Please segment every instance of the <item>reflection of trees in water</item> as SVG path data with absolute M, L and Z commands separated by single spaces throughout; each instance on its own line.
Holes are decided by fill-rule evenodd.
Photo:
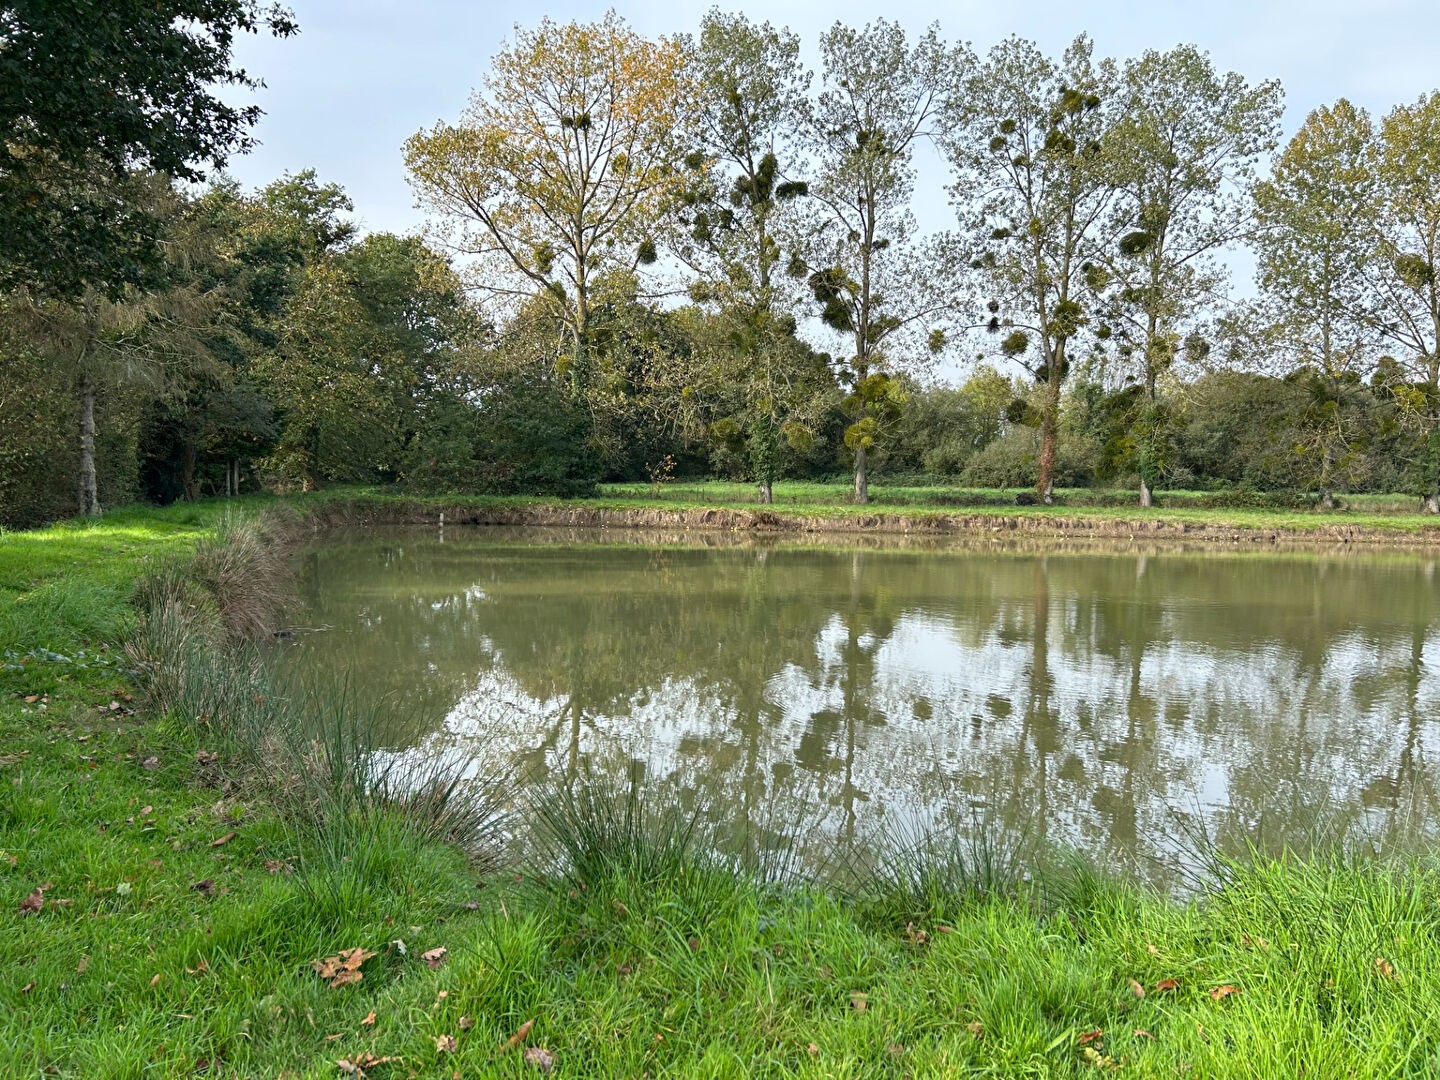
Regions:
M 1111 853 L 1147 853 L 1165 847 L 1177 813 L 1203 805 L 1212 831 L 1232 842 L 1259 829 L 1266 815 L 1325 805 L 1351 808 L 1386 828 L 1435 808 L 1428 763 L 1436 736 L 1436 595 L 1424 562 L 1256 556 L 839 552 L 792 549 L 651 550 L 643 547 L 511 546 L 397 536 L 330 545 L 306 556 L 307 620 L 336 629 L 303 639 L 304 662 L 344 668 L 424 723 L 396 728 L 393 745 L 489 739 L 517 774 L 588 766 L 621 776 L 637 761 L 719 815 L 750 822 L 821 821 L 830 840 L 852 841 L 870 816 L 930 821 L 982 800 L 1005 822 L 1032 821 L 1045 837 Z

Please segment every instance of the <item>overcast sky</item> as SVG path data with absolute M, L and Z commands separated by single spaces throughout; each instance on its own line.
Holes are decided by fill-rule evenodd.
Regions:
M 290 0 L 302 32 L 291 40 L 246 39 L 239 42 L 239 61 L 268 85 L 257 97 L 266 114 L 256 132 L 261 145 L 246 157 L 233 160 L 228 171 L 247 186 L 260 186 L 284 173 L 314 167 L 321 179 L 345 186 L 365 230 L 409 231 L 424 224 L 405 180 L 400 146 L 408 136 L 440 119 L 454 120 L 516 22 L 528 25 L 546 14 L 558 20 L 598 18 L 611 5 L 643 35 L 693 31 L 710 4 L 683 2 L 500 4 L 454 0 Z M 837 19 L 858 26 L 881 13 L 914 33 L 937 21 L 944 37 L 982 50 L 1012 33 L 1027 37 L 1056 54 L 1079 32 L 1091 34 L 1098 54 L 1121 58 L 1187 41 L 1208 51 L 1218 69 L 1238 71 L 1253 81 L 1277 77 L 1286 89 L 1286 132 L 1291 134 L 1311 108 L 1345 96 L 1377 115 L 1440 86 L 1440 0 L 1212 0 L 1086 3 L 1050 0 L 948 0 L 868 0 L 792 0 L 787 4 L 739 3 L 719 6 L 788 26 L 802 37 L 813 63 L 817 36 Z M 916 212 L 923 230 L 948 226 L 941 164 L 922 160 Z

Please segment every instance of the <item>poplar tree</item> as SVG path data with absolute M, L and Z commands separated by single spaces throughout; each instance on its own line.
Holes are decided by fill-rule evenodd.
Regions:
M 1105 266 L 1118 224 L 1113 210 L 1120 196 L 1117 161 L 1125 151 L 1116 135 L 1119 77 L 1110 61 L 1093 62 L 1091 41 L 1081 36 L 1055 62 L 1028 41 L 1013 37 L 992 49 L 947 105 L 943 145 L 956 175 L 951 192 L 964 232 L 975 253 L 971 267 L 986 298 L 994 352 L 1021 365 L 1038 383 L 1041 444 L 1036 490 L 1042 502 L 1052 503 L 1062 387 L 1082 342 L 1098 325 L 1094 319 L 1109 279 Z
M 1149 507 L 1163 457 L 1165 417 L 1157 391 L 1158 382 L 1183 356 L 1202 361 L 1210 348 L 1201 331 L 1206 314 L 1222 305 L 1228 277 L 1219 255 L 1245 237 L 1253 224 L 1251 197 L 1257 161 L 1276 146 L 1283 99 L 1279 84 L 1271 81 L 1253 87 L 1238 73 L 1217 74 L 1206 54 L 1187 44 L 1165 53 L 1150 51 L 1124 65 L 1115 128 L 1118 199 L 1111 233 L 1120 235 L 1103 263 L 1112 278 L 1107 298 L 1120 354 L 1133 359 L 1142 398 L 1133 427 L 1136 437 L 1141 506 Z
M 1313 111 L 1274 164 L 1270 177 L 1256 187 L 1259 312 L 1269 344 L 1284 373 L 1306 382 L 1310 400 L 1301 419 L 1306 435 L 1301 450 L 1315 462 L 1312 472 L 1324 507 L 1334 506 L 1333 490 L 1360 437 L 1353 392 L 1367 371 L 1374 337 L 1373 315 L 1366 292 L 1366 270 L 1376 251 L 1377 182 L 1372 160 L 1373 126 L 1367 113 L 1344 99 Z
M 1374 159 L 1379 207 L 1379 249 L 1371 263 L 1376 328 L 1384 340 L 1400 353 L 1399 361 L 1411 382 L 1399 390 L 1407 416 L 1417 421 L 1424 435 L 1421 483 L 1426 511 L 1440 514 L 1440 91 L 1434 91 L 1411 104 L 1398 106 L 1381 122 Z
M 806 110 L 806 142 L 817 174 L 810 188 L 816 223 L 799 257 L 791 260 L 790 273 L 806 279 L 825 325 L 845 338 L 851 351 L 840 362 L 849 393 L 845 404 L 853 421 L 845 431 L 845 443 L 855 456 L 854 499 L 868 502 L 867 456 L 899 414 L 906 395 L 892 371 L 907 358 L 901 355 L 907 331 L 928 331 L 924 346 L 912 347 L 908 359 L 914 361 L 946 346 L 944 327 L 956 310 L 955 276 L 948 271 L 954 248 L 942 236 L 922 245 L 909 207 L 916 179 L 912 159 L 915 145 L 930 138 L 948 88 L 969 60 L 964 49 L 947 50 L 934 26 L 911 45 L 900 25 L 881 19 L 858 30 L 838 24 L 821 37 L 822 88 Z
M 808 195 L 808 183 L 789 175 L 798 156 L 796 124 L 811 76 L 800 60 L 800 41 L 792 32 L 713 10 L 704 19 L 692 53 L 692 80 L 697 96 L 695 182 L 683 198 L 678 252 L 696 273 L 690 296 L 719 314 L 697 351 L 698 377 L 719 395 L 725 414 L 711 425 L 711 435 L 731 444 L 742 444 L 762 503 L 771 503 L 783 441 L 798 449 L 810 444 L 819 381 L 813 353 L 796 335 L 794 283 L 783 273 L 782 250 L 788 238 L 793 245 L 796 202 Z

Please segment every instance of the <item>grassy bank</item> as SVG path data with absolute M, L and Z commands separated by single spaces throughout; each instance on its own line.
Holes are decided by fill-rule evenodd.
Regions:
M 309 737 L 364 716 L 362 705 L 287 689 L 282 710 L 250 680 L 267 678 L 260 654 L 244 641 L 246 568 L 215 537 L 230 509 L 210 503 L 0 537 L 0 1076 L 479 1076 L 893 1076 L 1091 1076 L 1097 1070 L 1140 1076 L 1431 1076 L 1440 1070 L 1440 869 L 1425 859 L 1383 865 L 1334 855 L 1225 865 L 1209 892 L 1181 904 L 1090 873 L 1073 857 L 1049 871 L 957 843 L 876 860 L 890 870 L 838 890 L 736 866 L 677 819 L 604 783 L 544 800 L 512 823 L 518 854 L 502 866 L 436 832 L 434 807 L 408 807 L 346 779 L 307 785 L 297 763 L 336 761 L 292 742 L 268 747 L 254 733 L 283 729 Z M 215 621 L 205 642 L 157 655 L 155 620 L 168 599 Z M 144 703 L 139 665 L 179 659 L 187 665 L 162 693 L 168 712 Z M 344 520 L 394 503 L 314 499 L 316 521 Z

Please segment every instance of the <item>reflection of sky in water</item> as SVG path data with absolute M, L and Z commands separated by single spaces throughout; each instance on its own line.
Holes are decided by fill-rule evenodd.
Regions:
M 747 696 L 724 666 L 736 645 L 717 632 L 710 671 L 651 676 L 589 708 L 576 702 L 559 670 L 552 691 L 537 695 L 514 671 L 535 662 L 530 641 L 498 640 L 483 628 L 492 620 L 511 619 L 536 596 L 507 596 L 505 577 L 449 581 L 421 607 L 478 624 L 466 654 L 475 666 L 437 724 L 403 754 L 475 753 L 482 769 L 563 772 L 577 755 L 594 768 L 622 775 L 631 762 L 643 762 L 650 777 L 673 780 L 723 817 L 765 814 L 817 826 L 821 838 L 854 838 L 881 821 L 956 824 L 983 804 L 1009 825 L 1038 830 L 1042 838 L 1111 854 L 1162 855 L 1174 842 L 1176 814 L 1199 813 L 1210 831 L 1234 840 L 1301 808 L 1350 810 L 1382 828 L 1403 822 L 1410 797 L 1433 813 L 1429 769 L 1440 733 L 1440 650 L 1429 619 L 1338 627 L 1317 643 L 1293 627 L 1257 638 L 1242 598 L 1224 603 L 1198 590 L 1124 597 L 1103 612 L 1066 574 L 1033 559 L 1040 574 L 990 588 L 982 603 L 970 596 L 909 598 L 884 620 L 849 617 L 834 596 L 817 596 L 815 627 L 803 636 L 803 654 L 773 662 Z M 434 675 L 443 627 L 421 622 L 409 640 Z M 374 629 L 386 619 L 385 600 L 369 595 L 351 610 L 352 625 Z M 833 555 L 837 574 L 852 572 L 849 553 Z M 614 633 L 644 636 L 650 627 L 617 624 Z M 864 568 L 885 589 L 885 563 Z M 586 658 L 571 657 L 569 670 L 585 671 Z

